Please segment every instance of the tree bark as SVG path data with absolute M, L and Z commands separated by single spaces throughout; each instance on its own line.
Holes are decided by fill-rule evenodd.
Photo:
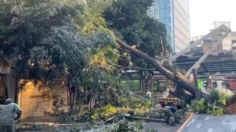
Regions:
M 119 39 L 116 40 L 118 41 L 116 41 L 119 46 L 129 51 L 135 55 L 136 55 L 143 58 L 148 62 L 152 64 L 160 73 L 169 79 L 175 82 L 179 86 L 176 88 L 182 88 L 187 91 L 193 95 L 193 97 L 196 97 L 196 93 L 195 91 L 196 87 L 192 84 L 185 78 L 183 77 L 185 76 L 178 72 L 176 73 L 174 73 L 170 71 L 164 67 L 157 61 L 155 59 L 144 53 L 139 50 L 133 48 L 128 45 L 124 42 Z

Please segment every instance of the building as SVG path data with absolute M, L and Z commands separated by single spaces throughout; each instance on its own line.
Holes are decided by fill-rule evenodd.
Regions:
M 189 15 L 189 0 L 154 0 L 153 4 L 154 5 L 149 8 L 148 13 L 149 16 L 154 18 L 165 24 L 167 32 L 167 41 L 170 45 L 174 53 L 180 52 L 183 49 L 189 45 L 190 41 L 190 34 Z
M 210 30 L 209 34 L 195 37 L 192 37 L 191 39 L 193 43 L 198 41 L 202 39 L 203 39 L 202 44 L 203 42 L 202 48 L 204 53 L 206 53 L 207 50 L 210 49 L 213 43 L 209 42 L 209 38 L 212 41 L 214 41 L 214 39 L 219 39 L 218 35 L 220 31 L 225 30 L 229 30 L 230 32 L 226 37 L 222 38 L 222 40 L 218 46 L 213 52 L 219 52 L 223 51 L 232 50 L 234 46 L 235 44 L 236 46 L 236 32 L 232 31 L 231 32 L 230 25 L 231 25 L 230 22 L 214 22 L 212 26 L 211 31 Z M 220 24 L 222 25 L 219 25 Z
M 175 46 L 175 52 L 177 53 L 184 49 L 185 48 L 190 44 L 190 32 L 189 15 L 189 0 L 174 0 L 174 26 Z
M 236 52 L 235 48 L 236 40 L 236 33 L 231 31 L 228 25 L 223 24 L 213 29 L 207 34 L 201 37 L 197 40 L 191 45 L 191 49 L 183 54 L 176 58 L 175 62 L 175 66 L 186 71 L 191 71 L 191 69 L 196 69 L 198 74 L 198 88 L 206 88 L 207 80 L 210 78 L 213 84 L 213 88 L 220 89 L 224 88 L 228 88 L 235 91 L 236 89 Z
M 221 26 L 221 25 L 225 25 L 227 27 L 231 29 L 231 23 L 227 21 L 216 21 L 211 24 L 211 29 L 215 29 Z
M 236 43 L 236 32 L 231 32 L 229 36 L 225 38 L 222 42 L 222 50 L 229 50 L 233 49 L 233 48 Z

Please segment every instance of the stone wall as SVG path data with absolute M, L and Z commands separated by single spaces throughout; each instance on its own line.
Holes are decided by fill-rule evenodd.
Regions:
M 63 86 L 51 88 L 50 89 L 46 87 L 39 87 L 39 86 L 34 84 L 34 83 L 30 81 L 25 84 L 25 86 L 19 91 L 18 98 L 18 103 L 22 110 L 22 119 L 36 118 L 39 117 L 47 117 L 46 114 L 46 113 L 50 113 L 54 112 L 54 108 L 56 108 L 53 106 L 55 99 L 60 101 L 60 105 L 58 109 L 59 110 L 63 111 L 68 112 L 67 93 L 66 89 Z

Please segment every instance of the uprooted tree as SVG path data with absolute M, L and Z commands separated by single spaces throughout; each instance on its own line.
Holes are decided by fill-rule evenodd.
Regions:
M 156 20 L 149 17 L 146 11 L 152 4 L 153 0 L 145 0 L 147 1 L 139 0 L 118 0 L 114 2 L 113 1 L 112 5 L 107 8 L 104 13 L 104 18 L 107 22 L 107 25 L 123 40 L 117 40 L 117 42 L 122 48 L 131 52 L 131 62 L 134 63 L 134 66 L 145 68 L 155 67 L 158 71 L 169 79 L 176 83 L 177 90 L 173 94 L 178 97 L 187 96 L 187 94 L 185 94 L 185 90 L 189 92 L 194 97 L 196 96 L 194 84 L 193 86 L 188 79 L 187 79 L 172 66 L 168 65 L 163 65 L 153 58 L 157 56 L 163 56 L 166 49 L 170 51 L 170 47 L 166 39 L 167 33 L 164 25 Z M 131 48 L 135 46 L 137 48 Z
M 185 76 L 180 73 L 175 71 L 171 68 L 172 67 L 168 68 L 168 69 L 163 66 L 157 60 L 153 58 L 141 51 L 131 47 L 124 42 L 119 39 L 116 40 L 117 44 L 123 48 L 131 52 L 131 53 L 143 58 L 149 63 L 151 63 L 162 75 L 166 76 L 166 77 L 176 83 L 176 89 L 174 93 L 171 94 L 175 95 L 175 96 L 180 98 L 185 96 L 189 96 L 185 91 L 187 91 L 192 95 L 189 95 L 193 97 L 193 98 L 196 97 L 196 87 L 187 79 L 183 77 Z

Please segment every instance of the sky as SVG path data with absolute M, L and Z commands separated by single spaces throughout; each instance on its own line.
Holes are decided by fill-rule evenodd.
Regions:
M 210 31 L 211 25 L 214 21 L 227 21 L 231 22 L 231 27 L 232 31 L 236 31 L 236 0 L 189 0 L 189 4 L 190 8 L 189 10 L 190 14 L 190 36 L 192 37 L 206 34 L 207 33 Z

